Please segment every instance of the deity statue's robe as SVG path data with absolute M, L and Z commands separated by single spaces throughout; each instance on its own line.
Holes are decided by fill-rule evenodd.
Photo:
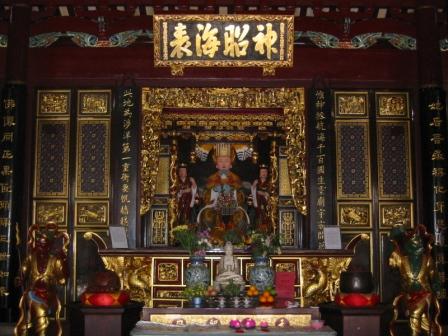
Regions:
M 253 184 L 251 190 L 253 202 L 253 206 L 255 207 L 255 223 L 252 223 L 254 228 L 258 231 L 263 232 L 269 232 L 271 229 L 269 214 L 268 209 L 269 203 L 270 183 L 268 179 L 264 180 L 256 179 Z
M 249 218 L 243 207 L 245 203 L 245 196 L 242 190 L 241 181 L 237 175 L 229 171 L 218 171 L 210 176 L 207 181 L 204 196 L 204 201 L 206 205 L 200 211 L 197 219 L 199 227 L 203 229 L 210 227 L 212 238 L 220 242 L 224 242 L 225 233 L 231 230 L 241 238 L 243 238 L 249 226 Z
M 197 189 L 196 185 L 193 179 L 188 177 L 183 180 L 179 178 L 178 181 L 178 191 L 177 195 L 178 207 L 178 219 L 177 221 L 178 225 L 187 224 L 187 225 L 191 223 L 192 213 L 192 209 L 194 206 Z

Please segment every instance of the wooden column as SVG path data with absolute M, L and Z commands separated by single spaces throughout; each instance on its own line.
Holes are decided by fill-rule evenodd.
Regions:
M 30 8 L 26 2 L 20 1 L 19 3 L 12 5 L 8 35 L 8 40 L 6 64 L 6 83 L 2 91 L 0 129 L 0 321 L 14 321 L 17 317 L 17 308 L 20 292 L 14 285 L 14 278 L 18 275 L 19 265 L 18 249 L 16 237 L 16 230 L 20 227 L 22 233 L 27 231 L 26 214 L 28 207 L 28 193 L 24 192 L 24 175 L 25 171 L 24 156 L 25 149 L 24 142 L 24 126 L 26 118 L 26 89 L 27 61 L 29 34 Z
M 436 1 L 432 0 L 419 1 L 416 9 L 418 64 L 420 92 L 420 107 L 422 139 L 422 186 L 423 193 L 422 198 L 424 223 L 435 236 L 435 244 L 436 264 L 441 278 L 441 291 L 439 296 L 446 310 L 446 260 L 447 252 L 446 227 L 448 218 L 447 197 L 446 193 L 448 189 L 447 168 L 447 127 L 445 99 L 445 93 L 443 89 L 442 66 L 439 41 L 438 13 L 437 12 Z M 446 312 L 440 315 L 446 318 Z

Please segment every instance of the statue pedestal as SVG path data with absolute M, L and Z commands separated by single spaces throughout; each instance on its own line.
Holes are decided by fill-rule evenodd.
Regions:
M 70 335 L 89 336 L 105 335 L 112 336 L 127 336 L 140 318 L 140 314 L 143 304 L 138 302 L 131 302 L 122 307 L 97 307 L 85 306 L 78 302 L 69 305 L 70 331 Z
M 388 335 L 389 333 L 388 327 L 392 317 L 392 305 L 379 304 L 371 307 L 357 308 L 342 307 L 337 305 L 334 303 L 327 303 L 319 305 L 322 318 L 329 326 L 337 331 L 338 335 L 351 336 L 359 335 L 362 336 L 375 336 Z

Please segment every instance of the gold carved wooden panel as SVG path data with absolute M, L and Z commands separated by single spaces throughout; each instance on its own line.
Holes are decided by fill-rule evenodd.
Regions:
M 379 206 L 380 212 L 380 228 L 385 229 L 389 229 L 396 225 L 402 225 L 405 227 L 409 228 L 413 227 L 413 206 L 412 202 L 393 202 L 385 203 L 381 202 Z
M 377 109 L 376 113 L 379 118 L 409 118 L 409 94 L 406 92 L 375 92 L 376 101 L 377 105 Z
M 168 245 L 168 210 L 161 208 L 152 208 L 151 211 L 151 223 L 152 221 L 151 230 L 151 245 L 155 246 L 160 245 Z
M 49 222 L 54 222 L 60 227 L 67 227 L 67 201 L 63 200 L 34 200 L 34 223 L 40 225 L 45 225 Z
M 80 116 L 105 115 L 109 115 L 111 108 L 111 90 L 78 90 L 78 113 Z
M 37 117 L 58 116 L 67 116 L 70 114 L 71 92 L 70 90 L 38 90 L 37 99 Z
M 362 228 L 371 227 L 371 203 L 347 202 L 338 202 L 338 225 L 342 228 Z
M 108 226 L 109 220 L 109 201 L 77 201 L 75 205 L 75 219 L 76 217 L 75 225 L 78 226 L 90 227 L 101 226 Z
M 338 91 L 334 93 L 335 100 L 336 116 L 337 117 L 362 118 L 368 116 L 368 109 L 369 105 L 367 92 L 352 92 Z

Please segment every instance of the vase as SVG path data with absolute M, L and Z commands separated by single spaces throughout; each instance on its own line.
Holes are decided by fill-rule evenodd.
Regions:
M 210 284 L 210 280 L 209 271 L 204 261 L 205 258 L 202 256 L 190 256 L 190 265 L 186 268 L 184 276 L 186 286 L 189 287 L 202 284 L 206 287 Z
M 269 265 L 269 257 L 259 256 L 261 257 L 253 257 L 255 263 L 250 272 L 250 276 L 249 280 L 250 284 L 255 286 L 260 292 L 264 291 L 267 287 L 272 287 L 274 282 L 274 273 L 273 269 Z
M 193 297 L 191 300 L 191 306 L 194 308 L 202 308 L 204 304 L 204 298 L 202 297 Z

